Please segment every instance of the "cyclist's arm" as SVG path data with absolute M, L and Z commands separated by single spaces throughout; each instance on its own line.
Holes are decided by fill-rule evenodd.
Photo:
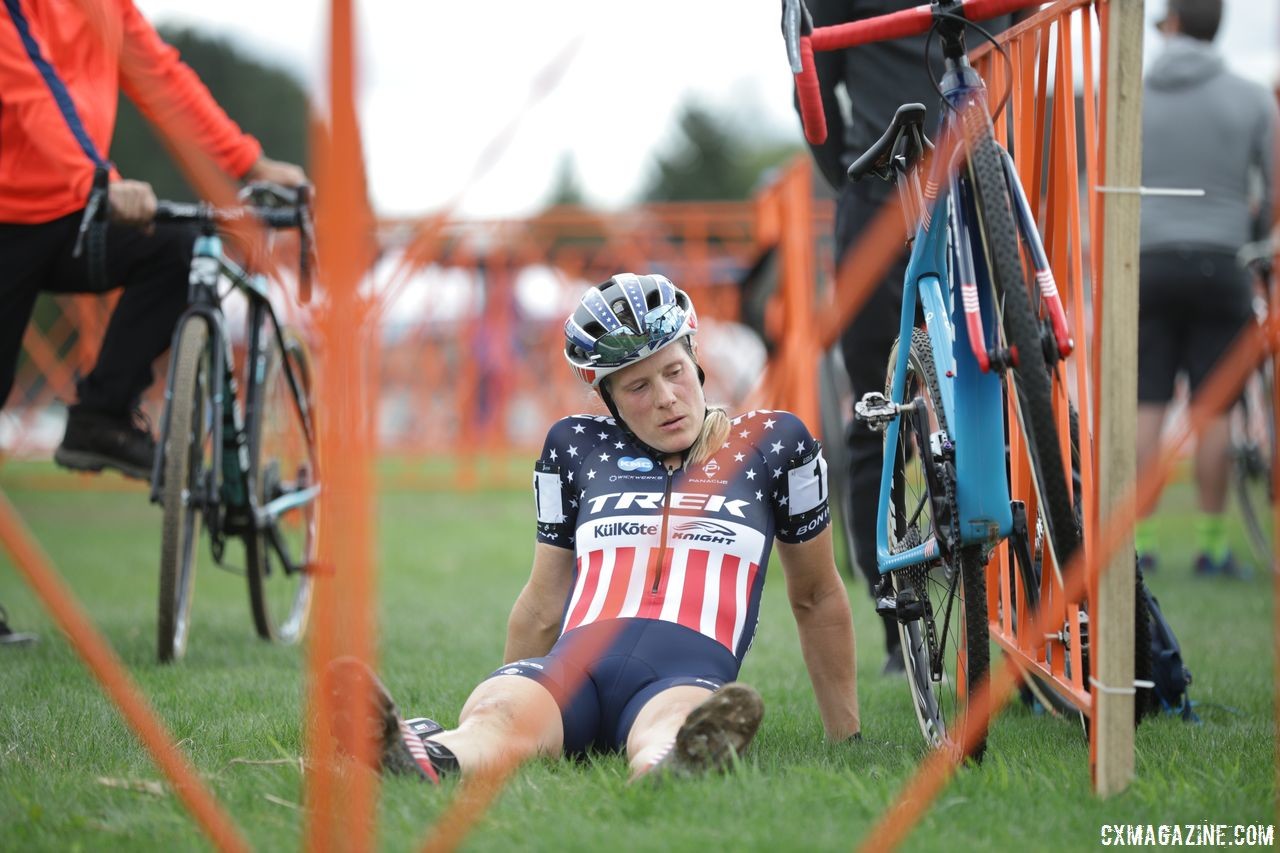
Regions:
M 15 158 L 25 149 L 24 161 L 28 166 L 61 177 L 80 204 L 88 197 L 96 163 L 105 162 L 102 141 L 93 139 L 89 128 L 84 123 L 69 95 L 60 107 L 54 91 L 68 92 L 60 70 L 53 67 L 39 20 L 32 16 L 28 0 L 5 3 L 0 12 L 0 90 L 3 94 L 4 129 L 9 136 L 0 142 L 8 158 Z
M 1254 154 L 1260 173 L 1260 194 L 1251 237 L 1254 241 L 1266 239 L 1271 232 L 1279 213 L 1273 206 L 1276 201 L 1276 148 L 1280 141 L 1276 138 L 1279 132 L 1276 102 L 1264 92 L 1263 105 L 1257 136 L 1256 149 Z
M 148 120 L 167 135 L 177 134 L 178 138 L 192 140 L 226 173 L 237 178 L 245 176 L 263 154 L 258 140 L 245 133 L 227 116 L 192 69 L 182 62 L 177 51 L 163 41 L 130 0 L 123 0 L 123 40 L 120 59 L 120 86 Z
M 559 634 L 565 603 L 569 595 L 573 576 L 574 550 L 539 542 L 535 546 L 532 570 L 528 581 L 516 600 L 509 617 L 504 662 L 545 655 L 555 642 Z
M 815 70 L 817 74 L 828 131 L 825 142 L 819 145 L 808 143 L 818 168 L 832 188 L 838 191 L 846 181 L 843 150 L 845 136 L 842 113 L 836 93 L 836 87 L 844 80 L 844 55 L 842 51 L 814 52 Z M 847 3 L 830 0 L 806 0 L 806 6 L 810 11 L 815 28 L 843 23 L 847 17 Z M 799 114 L 799 97 L 793 97 L 793 104 Z
M 844 585 L 839 576 L 833 557 L 831 530 L 829 526 L 812 539 L 798 543 L 776 542 L 776 548 L 783 565 L 788 596 L 797 624 L 802 652 L 818 705 L 827 737 L 834 741 L 843 740 L 861 731 L 857 696 L 852 617 Z

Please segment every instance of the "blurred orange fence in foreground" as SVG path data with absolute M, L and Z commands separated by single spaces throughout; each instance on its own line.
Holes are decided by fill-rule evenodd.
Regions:
M 778 338 L 785 318 L 775 288 L 780 271 L 774 259 L 784 233 L 783 191 L 809 170 L 801 159 L 751 201 L 653 204 L 611 213 L 561 206 L 524 220 L 384 220 L 378 224 L 378 254 L 361 289 L 371 309 L 377 352 L 370 377 L 379 451 L 394 456 L 399 479 L 421 485 L 459 488 L 483 484 L 523 484 L 548 424 L 567 412 L 604 411 L 594 395 L 571 374 L 561 356 L 563 320 L 583 290 L 621 271 L 662 272 L 691 293 L 703 322 L 699 336 L 700 354 L 707 368 L 709 398 L 733 407 L 741 405 L 758 382 L 768 354 L 759 333 Z M 75 400 L 75 378 L 91 369 L 115 296 L 48 296 L 42 320 L 28 329 L 15 388 L 0 420 L 0 455 L 16 458 L 47 458 L 61 436 L 63 406 Z M 299 309 L 287 272 L 274 282 L 277 310 L 314 341 L 321 304 Z M 143 407 L 158 420 L 161 387 L 155 385 Z M 233 295 L 228 312 L 232 338 L 242 334 Z M 829 221 L 831 204 L 819 202 L 818 218 Z

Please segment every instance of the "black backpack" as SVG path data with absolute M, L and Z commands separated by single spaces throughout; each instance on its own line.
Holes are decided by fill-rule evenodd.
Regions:
M 1153 687 L 1139 693 L 1147 693 L 1146 712 L 1153 714 L 1159 712 L 1178 714 L 1186 722 L 1200 722 L 1186 691 L 1192 680 L 1192 675 L 1183 662 L 1180 645 L 1170 625 L 1164 616 L 1155 597 L 1144 583 L 1140 588 L 1145 599 L 1149 630 L 1150 662 L 1150 677 Z

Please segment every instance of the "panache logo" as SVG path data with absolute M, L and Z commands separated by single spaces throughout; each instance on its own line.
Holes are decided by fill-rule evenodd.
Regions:
M 654 469 L 654 464 L 650 459 L 642 457 L 638 458 L 623 456 L 618 459 L 617 464 L 619 469 L 630 472 L 633 471 L 648 472 Z
M 696 541 L 717 544 L 728 544 L 734 542 L 736 538 L 736 533 L 734 529 L 723 524 L 708 520 L 695 520 L 678 525 L 674 528 L 672 536 L 674 540 Z
M 703 467 L 703 474 L 709 479 L 714 479 L 720 468 L 715 459 L 710 459 Z

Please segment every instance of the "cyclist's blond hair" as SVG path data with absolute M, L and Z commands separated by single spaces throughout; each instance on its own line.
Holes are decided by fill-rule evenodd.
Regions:
M 705 418 L 699 434 L 693 445 L 689 449 L 687 460 L 687 465 L 698 465 L 703 463 L 718 449 L 723 445 L 728 436 L 731 425 L 726 409 L 708 405 Z

